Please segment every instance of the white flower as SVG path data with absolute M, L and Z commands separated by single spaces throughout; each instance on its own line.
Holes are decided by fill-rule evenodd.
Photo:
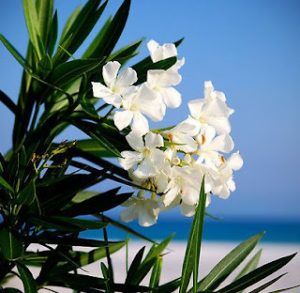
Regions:
M 152 40 L 150 40 L 147 44 L 148 49 L 150 53 L 151 58 L 154 63 L 177 55 L 177 51 L 176 46 L 172 43 L 167 43 L 161 46 L 156 41 Z
M 214 165 L 220 165 L 222 161 L 219 152 L 228 153 L 232 151 L 234 147 L 234 143 L 232 139 L 228 134 L 224 134 L 216 136 L 216 130 L 211 126 L 207 126 L 201 130 L 200 134 L 196 138 L 199 145 L 199 148 L 197 152 L 199 156 L 198 160 L 201 162 L 206 162 L 209 166 L 211 162 Z
M 222 198 L 228 198 L 230 194 L 231 191 L 235 191 L 235 184 L 233 180 L 233 170 L 238 170 L 242 167 L 243 163 L 243 161 L 239 153 L 240 152 L 236 152 L 231 155 L 230 158 L 221 165 L 218 171 L 218 178 L 219 184 L 212 188 L 212 192 L 216 195 L 220 196 Z
M 148 227 L 156 223 L 160 209 L 157 201 L 153 199 L 149 199 L 138 197 L 130 197 L 123 205 L 129 207 L 123 211 L 122 211 L 120 216 L 123 221 L 125 222 L 129 222 L 137 218 L 140 226 Z
M 211 82 L 207 80 L 204 85 L 205 86 L 204 93 L 204 99 L 198 99 L 190 101 L 188 105 L 191 115 L 195 119 L 196 119 L 201 126 L 211 125 L 216 129 L 217 133 L 230 133 L 231 129 L 230 124 L 228 118 L 234 111 L 228 107 L 226 103 L 226 99 L 225 94 L 221 92 L 215 91 Z
M 181 80 L 181 76 L 177 71 L 168 69 L 170 70 L 148 70 L 147 75 L 147 85 L 153 92 L 157 94 L 165 106 L 165 107 L 176 108 L 180 106 L 181 102 L 181 94 L 173 87 L 179 84 Z
M 144 84 L 135 90 L 128 93 L 123 96 L 122 107 L 123 111 L 119 111 L 115 112 L 113 119 L 116 126 L 119 130 L 123 130 L 123 129 L 131 124 L 131 130 L 142 135 L 149 132 L 149 127 L 147 119 L 144 115 L 148 116 L 154 121 L 159 121 L 163 119 L 164 111 L 160 99 Z
M 165 132 L 168 136 L 171 142 L 175 143 L 174 148 L 178 150 L 180 150 L 187 153 L 192 152 L 194 152 L 197 148 L 197 144 L 193 137 L 197 135 L 199 133 L 200 127 L 198 123 L 196 123 L 194 119 L 188 118 L 187 119 L 183 121 L 170 130 Z
M 164 153 L 158 148 L 163 146 L 163 139 L 161 135 L 150 132 L 145 135 L 145 143 L 142 137 L 136 133 L 132 132 L 126 136 L 127 141 L 134 151 L 125 151 L 121 152 L 122 158 L 119 159 L 120 165 L 126 170 L 137 167 L 133 172 L 133 175 L 139 178 L 145 178 L 154 176 L 158 174 L 159 170 L 163 168 L 165 159 Z
M 98 82 L 92 82 L 94 96 L 98 98 L 102 98 L 107 103 L 119 108 L 121 104 L 122 100 L 122 96 L 125 92 L 129 90 L 132 85 L 137 81 L 137 74 L 132 68 L 128 68 L 124 70 L 118 74 L 121 64 L 116 61 L 111 61 L 106 64 L 102 69 L 102 74 L 105 84 L 105 85 Z
M 181 199 L 183 203 L 190 206 L 195 206 L 197 203 L 199 198 L 200 184 L 201 179 L 199 175 L 191 172 L 192 169 L 188 166 L 181 167 L 177 166 L 173 166 L 171 169 L 169 183 L 165 191 L 163 198 L 163 204 L 167 207 L 175 203 L 179 203 Z
M 147 73 L 147 85 L 160 96 L 166 107 L 175 108 L 179 107 L 181 103 L 181 95 L 174 87 L 181 82 L 182 78 L 178 71 L 184 64 L 184 59 L 182 58 L 181 60 L 177 60 L 177 62 L 167 70 L 149 70 Z M 157 62 L 168 58 L 177 56 L 177 50 L 175 45 L 171 43 L 165 44 L 161 46 L 153 40 L 150 40 L 147 45 L 150 53 L 151 58 L 153 62 Z

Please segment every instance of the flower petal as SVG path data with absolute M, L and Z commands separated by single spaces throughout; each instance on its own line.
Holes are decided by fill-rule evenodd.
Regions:
M 158 171 L 149 157 L 147 158 L 146 158 L 139 164 L 137 168 L 133 173 L 133 174 L 139 178 L 146 178 L 155 176 L 158 172 Z
M 143 157 L 142 157 L 141 153 L 133 151 L 122 151 L 121 154 L 122 158 L 118 158 L 119 162 L 123 169 L 128 170 L 135 166 L 135 165 L 141 161 Z
M 118 76 L 116 80 L 115 86 L 119 88 L 126 88 L 134 84 L 137 80 L 137 75 L 136 71 L 131 68 L 127 68 L 121 72 Z
M 108 88 L 102 84 L 98 82 L 92 82 L 93 94 L 94 97 L 99 98 L 103 98 L 105 96 L 111 95 L 112 93 L 112 91 Z
M 196 208 L 195 206 L 187 205 L 183 202 L 182 202 L 180 206 L 181 210 L 181 212 L 184 216 L 188 217 L 192 217 L 195 213 Z
M 224 117 L 210 117 L 207 119 L 207 123 L 212 126 L 216 129 L 217 133 L 222 134 L 227 134 L 231 132 L 231 127 L 228 118 Z
M 134 112 L 133 115 L 133 120 L 131 128 L 133 132 L 134 132 L 140 135 L 141 136 L 149 132 L 149 126 L 148 121 L 144 115 L 143 115 L 139 112 Z
M 152 132 L 150 132 L 146 134 L 145 139 L 145 146 L 149 148 L 163 147 L 164 145 L 163 138 L 160 134 L 156 134 Z
M 137 151 L 142 152 L 144 148 L 144 143 L 143 139 L 141 135 L 137 133 L 132 131 L 126 137 L 126 139 L 131 148 Z
M 133 117 L 133 113 L 130 111 L 118 111 L 117 113 L 116 111 L 113 117 L 114 123 L 117 128 L 121 131 L 122 130 L 126 127 L 131 123 Z
M 105 84 L 109 87 L 111 87 L 117 76 L 117 74 L 121 66 L 121 65 L 119 62 L 115 61 L 109 61 L 104 67 L 103 65 L 102 73 Z
M 176 71 L 172 70 L 164 70 L 158 69 L 156 70 L 148 70 L 147 75 L 147 83 L 152 87 L 168 87 L 177 85 L 181 82 L 182 78 L 180 74 Z
M 136 210 L 136 205 L 134 205 L 136 204 L 132 205 L 126 209 L 121 212 L 120 215 L 121 220 L 125 222 L 129 222 L 133 220 L 138 217 L 137 208 Z
M 233 153 L 227 161 L 228 164 L 231 169 L 235 170 L 239 170 L 243 165 L 243 160 L 239 153 L 240 152 L 235 152 L 237 153 Z
M 210 147 L 212 150 L 228 153 L 232 151 L 234 147 L 234 143 L 231 137 L 232 136 L 227 135 L 223 134 L 225 135 L 220 135 L 214 138 L 210 145 Z
M 167 87 L 169 88 L 164 88 L 160 90 L 163 100 L 167 107 L 172 108 L 176 108 L 180 106 L 182 101 L 181 99 L 181 95 L 176 89 L 172 87 Z
M 158 95 L 146 85 L 144 85 L 146 84 L 142 85 L 138 93 L 137 97 L 140 108 L 140 111 L 149 117 L 154 121 L 160 121 L 163 119 L 165 112 L 165 106 L 164 104 Z
M 177 199 L 179 191 L 180 191 L 178 186 L 174 186 L 173 188 L 169 189 L 169 190 L 163 197 L 163 204 L 167 207 L 169 206 Z
M 197 119 L 201 116 L 204 103 L 203 99 L 196 99 L 188 102 L 188 107 L 192 117 L 196 119 Z
M 156 223 L 159 211 L 159 210 L 158 206 L 153 204 L 145 203 L 145 205 L 144 206 L 139 208 L 138 213 L 138 219 L 139 225 L 144 226 L 142 227 L 147 227 L 151 226 Z

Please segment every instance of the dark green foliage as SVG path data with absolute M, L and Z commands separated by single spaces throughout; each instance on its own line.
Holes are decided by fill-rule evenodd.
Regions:
M 202 184 L 199 203 L 190 234 L 181 277 L 164 284 L 160 284 L 164 251 L 171 240 L 172 235 L 159 244 L 103 213 L 123 204 L 133 193 L 121 190 L 124 185 L 146 190 L 132 182 L 127 171 L 117 166 L 113 160 L 121 156 L 121 151 L 130 149 L 125 138 L 128 128 L 121 132 L 115 127 L 111 117 L 111 110 L 92 95 L 91 81 L 102 81 L 102 67 L 110 60 L 118 61 L 123 65 L 137 54 L 143 38 L 115 50 L 127 22 L 131 1 L 123 0 L 116 12 L 104 22 L 102 29 L 96 26 L 109 1 L 87 0 L 84 6 L 76 9 L 63 27 L 62 34 L 58 36 L 58 13 L 55 9 L 54 0 L 23 0 L 24 14 L 29 36 L 26 57 L 22 56 L 6 37 L 0 34 L 0 41 L 22 67 L 23 74 L 17 103 L 0 90 L 0 102 L 15 116 L 11 148 L 5 155 L 0 153 L 0 291 L 8 293 L 22 292 L 4 283 L 16 274 L 23 282 L 23 292 L 32 293 L 51 285 L 69 288 L 82 292 L 134 292 L 171 293 L 180 288 L 180 292 L 239 292 L 268 276 L 286 264 L 293 256 L 282 258 L 256 269 L 260 253 L 254 256 L 246 265 L 233 283 L 223 288 L 218 289 L 223 282 L 251 252 L 261 236 L 257 235 L 241 244 L 231 252 L 202 280 L 198 282 L 198 271 L 206 198 Z M 146 255 L 144 246 L 136 255 L 131 264 L 124 284 L 115 283 L 111 255 L 126 245 L 127 241 L 110 241 L 106 227 L 111 225 L 152 244 Z M 149 56 L 132 66 L 138 73 L 138 84 L 146 80 L 148 69 L 169 69 L 177 60 L 176 56 L 154 63 Z M 59 141 L 57 136 L 70 126 L 75 127 L 85 135 L 84 139 L 77 141 Z M 79 268 L 102 259 L 108 263 L 100 262 L 98 278 L 80 274 Z M 95 27 L 98 31 L 81 58 L 75 59 L 77 51 Z M 114 180 L 120 187 L 93 192 L 89 189 L 106 180 Z M 99 239 L 83 239 L 80 231 L 99 230 Z M 259 292 L 281 277 L 281 275 L 252 291 Z M 40 267 L 39 276 L 33 276 L 28 266 Z M 30 244 L 39 244 L 43 251 L 30 250 Z M 141 284 L 150 273 L 149 287 Z M 193 272 L 193 287 L 188 291 L 188 285 Z M 89 247 L 89 251 L 79 251 L 77 247 Z M 183 38 L 174 43 L 179 46 Z

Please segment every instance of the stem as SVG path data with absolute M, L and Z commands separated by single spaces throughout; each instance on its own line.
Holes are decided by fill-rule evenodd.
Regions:
M 105 226 L 103 229 L 103 235 L 105 243 L 106 256 L 107 258 L 109 274 L 109 280 L 112 285 L 114 283 L 114 279 L 113 268 L 111 259 L 108 244 L 108 236 L 107 231 Z M 105 221 L 104 218 L 103 219 L 102 217 L 103 221 Z

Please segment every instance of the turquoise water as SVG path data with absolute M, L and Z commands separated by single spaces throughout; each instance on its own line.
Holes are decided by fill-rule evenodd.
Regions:
M 262 220 L 252 221 L 232 219 L 230 220 L 213 220 L 209 219 L 205 221 L 204 232 L 204 240 L 209 241 L 223 241 L 228 242 L 237 241 L 241 241 L 249 237 L 262 231 L 267 232 L 263 238 L 262 242 L 285 243 L 289 243 L 300 244 L 300 222 L 288 221 L 278 221 Z M 172 233 L 175 233 L 174 239 L 180 241 L 184 241 L 188 238 L 188 234 L 191 226 L 191 219 L 187 218 L 182 218 L 180 219 L 164 219 L 159 221 L 158 224 L 147 228 L 140 227 L 137 223 L 130 223 L 130 227 L 150 238 L 156 240 L 160 240 L 165 238 Z M 122 239 L 126 238 L 126 233 L 113 227 L 108 227 L 108 235 L 110 239 Z M 82 233 L 82 236 L 88 238 L 102 238 L 103 236 L 101 231 L 92 231 Z M 136 238 L 130 235 L 130 238 Z

